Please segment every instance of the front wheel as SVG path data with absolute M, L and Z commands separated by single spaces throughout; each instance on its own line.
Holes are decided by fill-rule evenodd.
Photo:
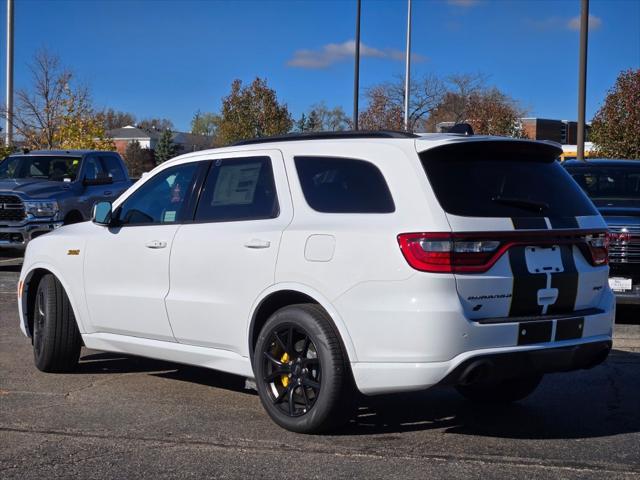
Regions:
M 468 399 L 480 403 L 509 403 L 521 400 L 533 393 L 540 383 L 543 377 L 542 375 L 534 375 L 526 377 L 507 379 L 497 382 L 483 382 L 466 385 L 455 386 L 458 392 Z
M 253 360 L 257 387 L 262 404 L 272 419 L 283 428 L 300 433 L 316 433 L 338 427 L 347 420 L 350 412 L 351 387 L 346 355 L 325 311 L 315 304 L 300 304 L 282 308 L 272 315 L 261 330 L 257 341 Z
M 33 344 L 35 365 L 40 370 L 46 372 L 69 372 L 76 369 L 79 357 L 82 342 L 73 311 L 68 297 L 63 287 L 56 277 L 51 274 L 47 274 L 42 277 L 38 285 L 34 307 L 33 320 Z

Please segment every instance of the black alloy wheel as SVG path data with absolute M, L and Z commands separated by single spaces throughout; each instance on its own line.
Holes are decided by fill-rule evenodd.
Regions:
M 306 332 L 299 327 L 292 325 L 282 325 L 271 332 L 269 343 L 269 350 L 263 352 L 263 380 L 267 384 L 272 402 L 285 414 L 292 417 L 303 415 L 312 409 L 321 391 L 321 368 L 316 347 Z

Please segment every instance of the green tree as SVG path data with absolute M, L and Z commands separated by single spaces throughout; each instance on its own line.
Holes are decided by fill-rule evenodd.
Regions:
M 64 109 L 60 118 L 60 124 L 53 136 L 53 142 L 57 147 L 65 150 L 78 149 L 103 150 L 115 150 L 115 145 L 112 139 L 107 136 L 105 131 L 104 126 L 99 117 L 95 115 L 88 104 L 88 98 L 83 95 L 70 90 L 66 92 L 66 96 L 63 103 Z
M 603 157 L 625 159 L 640 159 L 640 69 L 622 71 L 618 76 L 615 84 L 609 91 L 603 105 L 593 119 L 589 138 L 594 142 L 597 155 Z
M 2 143 L 0 146 L 0 160 L 2 160 L 13 152 L 16 149 L 12 146 L 6 146 Z
M 155 158 L 158 163 L 162 163 L 176 156 L 177 146 L 173 143 L 172 138 L 172 134 L 171 130 L 164 130 L 156 146 L 155 151 Z
M 307 118 L 306 116 L 303 112 L 300 118 L 295 124 L 295 131 L 301 133 L 306 131 L 307 123 Z
M 130 176 L 133 178 L 139 178 L 143 172 L 142 163 L 142 149 L 140 143 L 136 140 L 132 140 L 134 141 L 129 142 L 125 151 L 124 158 L 125 163 Z
M 216 134 L 220 120 L 220 116 L 214 113 L 202 112 L 198 110 L 195 114 L 191 122 L 191 133 L 193 134 L 214 137 Z
M 322 120 L 319 113 L 313 108 L 309 113 L 307 120 L 306 126 L 305 130 L 312 132 L 322 131 L 323 129 Z
M 257 77 L 250 85 L 243 87 L 239 78 L 233 81 L 230 94 L 223 99 L 221 118 L 218 131 L 218 136 L 221 144 L 228 144 L 239 140 L 287 133 L 291 130 L 293 123 L 287 105 L 279 103 L 275 91 L 268 87 L 266 80 Z

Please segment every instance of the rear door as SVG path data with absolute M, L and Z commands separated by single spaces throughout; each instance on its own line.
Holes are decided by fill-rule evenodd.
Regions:
M 494 319 L 571 313 L 596 307 L 607 282 L 608 270 L 606 266 L 606 225 L 587 197 L 556 160 L 561 149 L 553 145 L 526 141 L 478 140 L 446 145 L 422 152 L 420 158 L 431 185 L 451 225 L 454 255 L 460 263 L 454 269 L 459 297 L 468 319 Z
M 276 262 L 282 233 L 292 219 L 293 211 L 281 153 L 273 150 L 256 153 L 212 155 L 209 171 L 202 190 L 193 222 L 180 227 L 174 239 L 170 263 L 171 286 L 166 304 L 172 329 L 178 342 L 188 344 L 229 350 L 246 356 L 248 352 L 247 332 L 249 318 L 253 304 L 260 293 L 274 283 Z

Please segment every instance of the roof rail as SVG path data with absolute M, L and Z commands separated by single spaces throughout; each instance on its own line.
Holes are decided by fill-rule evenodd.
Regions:
M 384 130 L 378 131 L 356 130 L 350 130 L 346 131 L 334 131 L 312 132 L 293 133 L 289 134 L 276 136 L 262 137 L 240 141 L 233 144 L 235 146 L 247 145 L 265 143 L 294 141 L 309 140 L 334 139 L 394 138 L 418 138 L 418 135 L 409 132 Z

